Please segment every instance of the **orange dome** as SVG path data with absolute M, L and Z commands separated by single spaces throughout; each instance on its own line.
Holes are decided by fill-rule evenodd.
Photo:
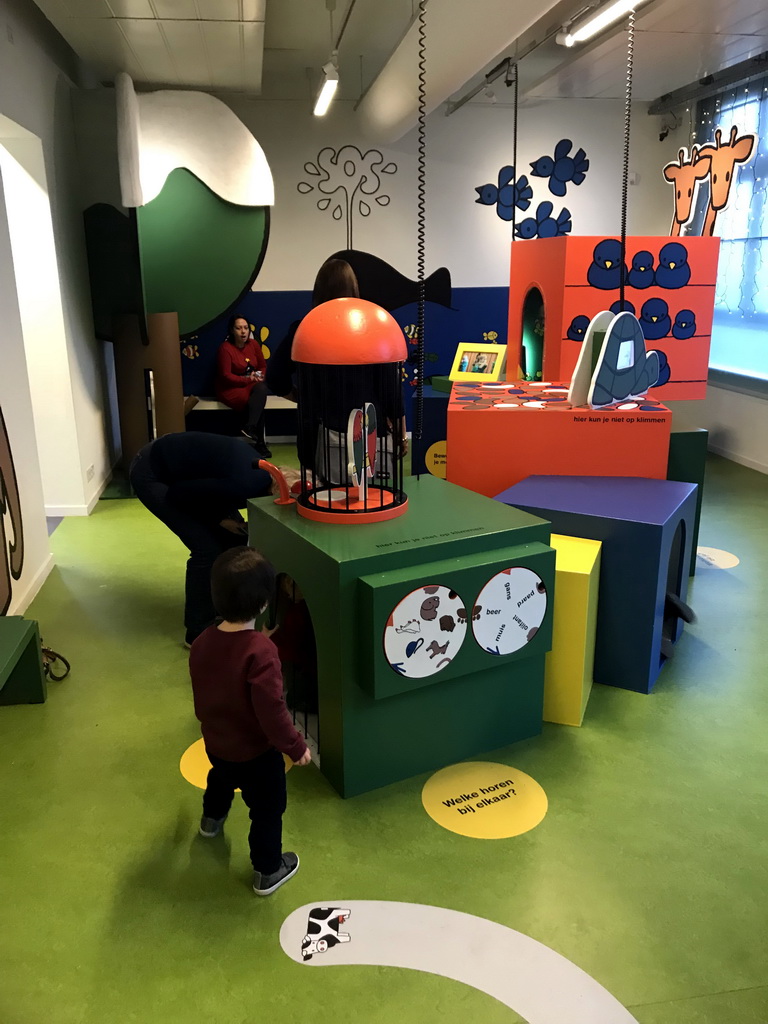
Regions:
M 368 365 L 404 361 L 407 356 L 407 345 L 402 329 L 388 312 L 373 302 L 357 298 L 345 297 L 330 300 L 312 309 L 299 324 L 293 341 L 292 358 L 300 363 L 339 365 Z

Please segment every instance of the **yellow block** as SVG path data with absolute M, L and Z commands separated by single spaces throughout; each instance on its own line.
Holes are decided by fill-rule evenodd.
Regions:
M 544 701 L 544 721 L 580 727 L 592 685 L 601 551 L 601 542 L 553 534 L 550 543 L 556 552 L 556 570 L 552 650 L 546 655 Z

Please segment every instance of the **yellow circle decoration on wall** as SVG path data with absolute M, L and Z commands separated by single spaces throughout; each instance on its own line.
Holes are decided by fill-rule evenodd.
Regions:
M 185 780 L 197 788 L 205 790 L 207 781 L 207 777 L 211 764 L 206 753 L 203 739 L 201 738 L 187 748 L 181 758 L 179 766 L 181 773 Z M 283 755 L 286 774 L 292 765 L 290 759 Z
M 434 443 L 429 447 L 425 455 L 425 463 L 427 471 L 439 478 L 446 479 L 446 441 L 442 440 Z
M 542 788 L 533 778 L 510 766 L 489 762 L 464 762 L 438 771 L 425 784 L 422 791 L 422 802 L 429 816 L 444 828 L 465 836 L 484 839 L 508 838 L 530 831 L 543 820 L 548 808 L 547 796 Z
M 697 549 L 697 554 L 696 565 L 700 568 L 710 568 L 725 569 L 732 568 L 738 565 L 741 560 L 735 555 L 723 550 L 710 547 L 700 546 Z

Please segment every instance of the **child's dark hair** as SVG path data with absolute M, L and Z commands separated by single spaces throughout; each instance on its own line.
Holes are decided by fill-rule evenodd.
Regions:
M 272 598 L 275 586 L 275 570 L 271 563 L 252 547 L 237 546 L 227 550 L 216 559 L 211 569 L 211 594 L 216 613 L 227 621 L 241 623 L 255 618 Z

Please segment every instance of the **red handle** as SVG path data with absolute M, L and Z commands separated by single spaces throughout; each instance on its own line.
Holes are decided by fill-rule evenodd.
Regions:
M 291 497 L 289 491 L 287 483 L 283 475 L 275 465 L 263 459 L 258 461 L 258 466 L 269 473 L 274 480 L 278 483 L 280 493 L 279 497 L 275 499 L 275 504 L 282 505 L 289 505 L 295 503 L 295 499 Z

